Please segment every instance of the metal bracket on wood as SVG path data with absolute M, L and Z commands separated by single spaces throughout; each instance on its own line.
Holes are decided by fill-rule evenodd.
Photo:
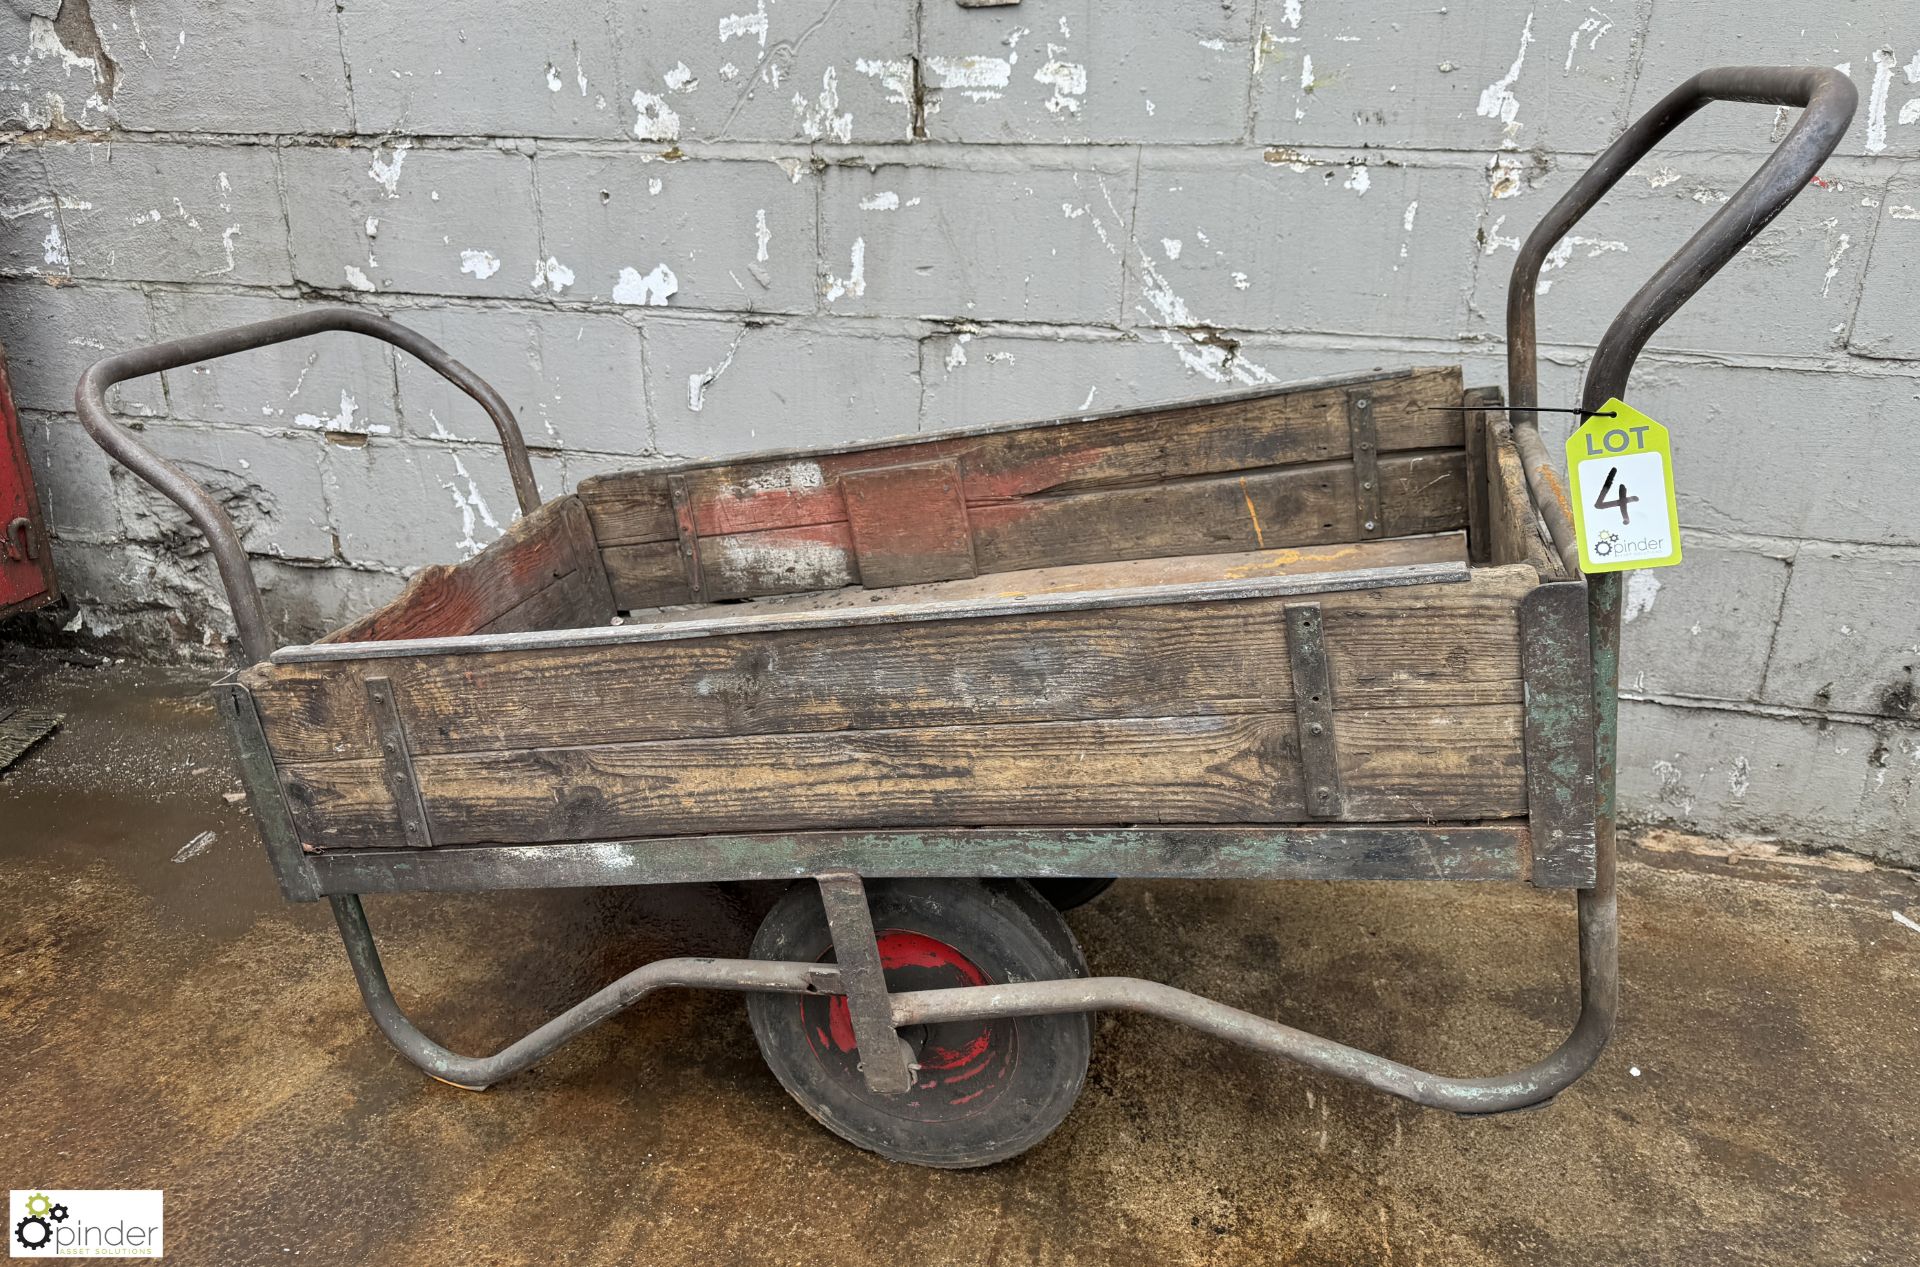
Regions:
M 1597 850 L 1596 823 L 1599 795 L 1593 711 L 1591 642 L 1587 626 L 1587 585 L 1580 582 L 1557 582 L 1539 585 L 1527 593 L 1520 606 L 1521 660 L 1525 686 L 1523 733 L 1532 853 L 1531 878 L 1535 886 L 1587 888 L 1595 882 Z
M 1339 773 L 1335 743 L 1331 678 L 1325 651 L 1323 618 L 1320 603 L 1287 604 L 1284 610 L 1299 739 L 1299 749 L 1304 781 L 1306 813 L 1313 818 L 1339 818 L 1345 814 L 1344 793 Z
M 402 831 L 408 847 L 427 848 L 433 845 L 430 823 L 401 722 L 390 678 L 369 676 L 364 683 L 388 783 L 397 804 Z
M 686 478 L 678 473 L 667 476 L 677 525 L 678 544 L 692 601 L 701 603 L 705 598 L 697 526 Z
M 1385 536 L 1378 465 L 1378 443 L 1372 396 L 1370 389 L 1350 389 L 1346 396 L 1347 414 L 1354 471 L 1357 527 L 1363 540 Z
M 250 690 L 230 680 L 214 684 L 212 691 L 229 730 L 239 761 L 243 785 L 284 896 L 291 901 L 313 901 L 323 895 L 320 880 L 311 857 L 304 851 L 273 762 L 257 707 Z
M 833 871 L 816 876 L 831 935 L 863 1074 L 868 1088 L 876 1094 L 901 1094 L 913 1088 L 916 1074 L 907 1046 L 892 1026 L 890 1000 L 870 912 L 861 879 L 852 871 Z

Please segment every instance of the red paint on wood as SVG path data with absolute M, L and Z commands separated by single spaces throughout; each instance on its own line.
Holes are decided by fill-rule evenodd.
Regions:
M 851 472 L 841 477 L 861 584 L 871 588 L 971 577 L 976 574 L 972 533 L 957 471 L 951 461 Z

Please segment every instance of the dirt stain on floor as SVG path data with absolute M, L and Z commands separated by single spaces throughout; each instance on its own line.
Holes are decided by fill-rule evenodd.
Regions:
M 65 711 L 66 725 L 0 780 L 0 1165 L 10 1186 L 165 1188 L 169 1258 L 183 1263 L 1122 1264 L 1914 1263 L 1920 1243 L 1920 936 L 1892 917 L 1920 918 L 1920 887 L 1908 873 L 1717 862 L 1674 850 L 1632 852 L 1622 873 L 1624 1019 L 1600 1067 L 1544 1110 L 1465 1120 L 1415 1107 L 1144 1018 L 1102 1018 L 1087 1092 L 1062 1131 L 1022 1159 L 981 1172 L 945 1173 L 896 1166 L 852 1149 L 813 1124 L 761 1066 L 739 998 L 711 993 L 656 996 L 483 1095 L 428 1080 L 389 1048 L 364 1014 L 325 906 L 282 903 L 250 821 L 201 674 L 35 660 L 0 666 L 0 693 Z M 1096 971 L 1159 978 L 1435 1069 L 1488 1071 L 1528 1061 L 1557 1043 L 1575 1009 L 1571 902 L 1516 887 L 1275 883 L 1123 883 L 1071 920 Z M 741 954 L 775 891 L 771 886 L 386 897 L 368 902 L 400 999 L 430 1033 L 462 1051 L 492 1050 L 645 959 L 683 953 Z M 175 856 L 205 831 L 214 841 L 176 863 Z

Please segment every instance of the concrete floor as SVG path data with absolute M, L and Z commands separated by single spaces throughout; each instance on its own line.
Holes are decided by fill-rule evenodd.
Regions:
M 1911 1264 L 1920 1260 L 1920 937 L 1891 914 L 1920 918 L 1913 875 L 1634 849 L 1623 870 L 1625 1020 L 1602 1065 L 1547 1110 L 1474 1121 L 1423 1110 L 1140 1018 L 1103 1019 L 1087 1091 L 1064 1129 L 1026 1157 L 984 1172 L 942 1173 L 894 1166 L 848 1147 L 815 1126 L 762 1068 L 738 998 L 681 994 L 648 1001 L 482 1096 L 431 1082 L 395 1055 L 364 1016 L 325 907 L 281 902 L 247 815 L 199 675 L 63 664 L 0 648 L 0 699 L 55 704 L 69 720 L 0 782 L 0 1168 L 10 1186 L 166 1188 L 169 1258 L 182 1263 L 712 1263 Z M 1573 1014 L 1571 903 L 1517 889 L 1369 884 L 1125 883 L 1072 919 L 1095 970 L 1155 976 L 1437 1069 L 1492 1071 L 1545 1051 Z M 465 1050 L 489 1050 L 647 957 L 742 952 L 767 892 L 708 888 L 389 898 L 368 904 L 400 995 L 430 1032 Z M 209 829 L 215 842 L 183 861 L 175 853 Z

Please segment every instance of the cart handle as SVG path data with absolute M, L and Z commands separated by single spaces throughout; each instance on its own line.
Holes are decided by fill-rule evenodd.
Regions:
M 492 419 L 498 430 L 521 513 L 530 514 L 542 504 L 524 440 L 511 408 L 494 388 L 427 338 L 377 314 L 344 307 L 330 307 L 129 350 L 100 360 L 87 369 L 75 390 L 75 406 L 82 424 L 103 449 L 186 511 L 208 540 L 227 593 L 242 650 L 251 662 L 265 661 L 273 649 L 263 599 L 238 533 L 223 506 L 197 480 L 111 420 L 104 395 L 115 383 L 329 331 L 343 331 L 380 339 L 411 354 L 477 402 Z
M 1531 487 L 1557 547 L 1571 569 L 1577 556 L 1565 486 L 1539 438 L 1537 415 L 1525 411 L 1537 406 L 1536 284 L 1546 255 L 1628 170 L 1676 127 L 1713 100 L 1806 107 L 1786 137 L 1749 180 L 1632 296 L 1601 337 L 1585 377 L 1581 408 L 1591 410 L 1623 392 L 1637 356 L 1655 332 L 1794 199 L 1836 147 L 1854 115 L 1858 93 L 1848 76 L 1823 67 L 1724 67 L 1696 73 L 1629 126 L 1557 202 L 1520 247 L 1509 285 L 1507 322 L 1509 399 L 1516 411 L 1512 427 Z

